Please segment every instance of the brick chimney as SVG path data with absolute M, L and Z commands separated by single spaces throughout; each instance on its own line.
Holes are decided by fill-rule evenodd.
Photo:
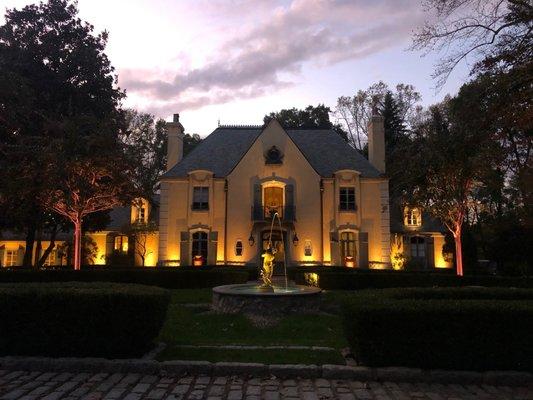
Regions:
M 371 119 L 368 125 L 368 157 L 369 161 L 376 169 L 382 173 L 385 173 L 385 147 L 384 124 L 384 118 L 378 114 L 377 109 L 374 107 Z
M 179 121 L 179 114 L 173 114 L 173 122 L 167 122 L 166 125 L 168 137 L 167 146 L 167 171 L 169 170 L 183 158 L 183 144 L 184 130 L 183 126 Z

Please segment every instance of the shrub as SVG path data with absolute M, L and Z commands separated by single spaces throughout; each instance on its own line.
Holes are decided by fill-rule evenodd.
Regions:
M 297 284 L 305 284 L 309 279 L 309 274 L 316 274 L 319 286 L 323 289 L 332 290 L 336 289 L 345 290 L 353 290 L 371 288 L 418 287 L 432 287 L 436 286 L 449 287 L 471 286 L 508 287 L 533 287 L 533 278 L 520 278 L 489 276 L 469 276 L 459 277 L 451 273 L 439 273 L 372 270 L 361 270 L 338 267 L 328 267 L 314 268 L 302 267 L 293 272 L 294 279 Z
M 343 321 L 348 340 L 359 361 L 370 366 L 404 366 L 411 367 L 478 370 L 533 370 L 533 343 L 530 337 L 533 330 L 533 289 L 477 288 L 447 288 L 436 289 L 420 288 L 416 289 L 395 289 L 363 291 L 346 300 L 343 306 Z
M 0 282 L 67 282 L 71 281 L 88 282 L 103 282 L 130 283 L 157 286 L 172 289 L 199 288 L 207 288 L 225 284 L 244 283 L 248 280 L 248 272 L 230 268 L 197 269 L 177 268 L 156 268 L 142 267 L 123 269 L 104 267 L 93 267 L 75 271 L 70 269 L 48 270 L 33 270 L 25 269 L 0 271 Z
M 0 353 L 4 355 L 61 356 L 83 356 L 115 358 L 120 357 L 139 357 L 150 348 L 165 319 L 167 307 L 170 300 L 170 292 L 159 288 L 136 285 L 126 285 L 102 283 L 60 283 L 0 284 Z

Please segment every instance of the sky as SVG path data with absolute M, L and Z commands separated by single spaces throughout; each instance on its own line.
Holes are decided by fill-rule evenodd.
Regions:
M 261 124 L 264 114 L 285 108 L 300 107 L 322 103 L 334 109 L 338 97 L 351 95 L 381 80 L 393 87 L 398 83 L 410 83 L 421 93 L 423 104 L 428 105 L 439 101 L 447 94 L 454 94 L 468 78 L 468 65 L 460 65 L 442 89 L 435 90 L 436 83 L 431 76 L 439 55 L 409 51 L 412 33 L 428 17 L 417 0 L 78 0 L 80 17 L 94 25 L 97 32 L 104 30 L 110 32 L 106 52 L 117 72 L 120 87 L 126 90 L 127 96 L 124 105 L 170 120 L 173 113 L 179 113 L 186 132 L 206 136 L 220 124 Z M 20 8 L 35 1 L 29 0 L 0 0 L 1 24 L 5 8 Z

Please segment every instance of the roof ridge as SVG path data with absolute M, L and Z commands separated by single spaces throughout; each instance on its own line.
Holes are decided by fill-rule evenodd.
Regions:
M 216 128 L 229 129 L 260 129 L 264 126 L 263 125 L 249 124 L 238 124 L 232 125 L 234 124 L 221 124 Z

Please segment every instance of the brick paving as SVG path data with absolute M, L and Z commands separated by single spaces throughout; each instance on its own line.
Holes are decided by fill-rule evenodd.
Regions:
M 244 399 L 260 399 L 271 400 L 294 399 L 317 400 L 322 399 L 363 400 L 450 400 L 473 399 L 499 400 L 512 399 L 533 400 L 533 388 L 500 386 L 420 383 L 366 382 L 357 381 L 318 379 L 292 379 L 231 377 L 148 375 L 129 373 L 68 373 L 34 372 L 0 370 L 0 400 L 34 400 L 38 399 L 51 400 L 63 399 L 70 400 L 155 400 L 206 399 L 210 400 L 221 399 L 233 400 Z

